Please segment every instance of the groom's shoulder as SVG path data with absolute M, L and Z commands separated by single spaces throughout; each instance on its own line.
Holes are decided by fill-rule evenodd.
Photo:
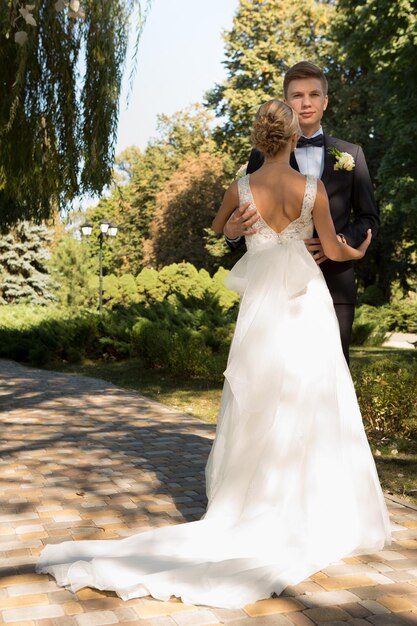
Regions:
M 260 151 L 255 148 L 253 148 L 250 154 L 246 169 L 246 174 L 252 173 L 261 167 L 264 161 L 263 155 Z
M 343 152 L 347 152 L 355 156 L 362 147 L 357 144 L 355 144 L 336 137 L 325 134 L 327 147 L 334 147 Z

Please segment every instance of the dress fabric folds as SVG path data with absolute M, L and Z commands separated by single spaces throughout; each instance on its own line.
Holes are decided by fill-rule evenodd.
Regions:
M 36 571 L 52 573 L 59 584 L 75 591 L 85 586 L 114 591 L 124 599 L 150 595 L 164 601 L 175 595 L 188 603 L 230 608 L 240 607 L 284 590 L 343 557 L 380 551 L 390 540 L 390 523 L 372 455 L 365 434 L 350 373 L 343 355 L 338 325 L 331 298 L 321 272 L 302 242 L 313 234 L 312 210 L 317 188 L 316 178 L 308 177 L 300 216 L 278 235 L 259 217 L 257 234 L 247 237 L 247 251 L 227 276 L 227 285 L 241 294 L 240 309 L 226 369 L 216 437 L 206 467 L 208 509 L 200 521 L 158 528 L 118 540 L 72 541 L 44 547 Z M 253 201 L 249 175 L 239 180 L 240 202 Z

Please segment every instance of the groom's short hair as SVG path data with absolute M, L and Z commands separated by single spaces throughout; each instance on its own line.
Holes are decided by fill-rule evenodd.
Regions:
M 285 74 L 283 83 L 284 95 L 285 99 L 287 96 L 288 88 L 291 81 L 309 78 L 318 78 L 322 83 L 324 95 L 327 95 L 328 89 L 328 82 L 322 70 L 314 64 L 307 61 L 302 61 L 289 68 Z

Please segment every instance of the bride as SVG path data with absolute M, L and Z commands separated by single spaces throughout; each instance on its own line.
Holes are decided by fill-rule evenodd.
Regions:
M 164 601 L 175 595 L 188 603 L 234 608 L 277 594 L 343 557 L 379 551 L 390 541 L 389 518 L 364 429 L 350 374 L 343 353 L 333 304 L 321 272 L 302 241 L 311 237 L 315 226 L 327 257 L 336 261 L 362 258 L 371 241 L 371 232 L 357 250 L 338 241 L 330 215 L 326 193 L 322 182 L 292 170 L 288 160 L 299 135 L 298 117 L 287 104 L 273 100 L 260 106 L 252 133 L 253 144 L 266 155 L 261 169 L 231 185 L 213 222 L 214 231 L 220 232 L 235 207 L 249 201 L 259 214 L 256 233 L 246 238 L 247 252 L 228 275 L 227 285 L 241 294 L 240 310 L 228 360 L 216 436 L 206 468 L 208 507 L 202 520 L 150 530 L 120 540 L 74 541 L 44 547 L 36 571 L 51 573 L 60 584 L 74 591 L 86 586 L 115 591 L 123 599 L 150 595 Z

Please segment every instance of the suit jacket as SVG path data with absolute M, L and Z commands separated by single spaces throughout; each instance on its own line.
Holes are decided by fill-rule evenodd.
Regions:
M 324 134 L 324 146 L 325 152 L 323 173 L 321 178 L 325 186 L 329 199 L 330 209 L 337 233 L 343 233 L 347 241 L 351 246 L 356 247 L 364 240 L 367 231 L 370 227 L 375 238 L 379 227 L 379 212 L 374 199 L 373 188 L 365 158 L 361 147 L 356 145 Z M 352 262 L 334 262 L 326 259 L 320 266 L 335 304 L 354 304 L 356 300 L 356 287 Z M 352 171 L 334 170 L 335 158 L 329 154 L 328 149 L 333 147 L 352 155 L 355 160 L 355 166 Z M 258 150 L 252 149 L 247 168 L 247 173 L 251 173 L 257 170 L 263 163 L 263 155 Z M 293 168 L 299 171 L 298 165 L 294 153 L 292 153 L 290 163 Z

